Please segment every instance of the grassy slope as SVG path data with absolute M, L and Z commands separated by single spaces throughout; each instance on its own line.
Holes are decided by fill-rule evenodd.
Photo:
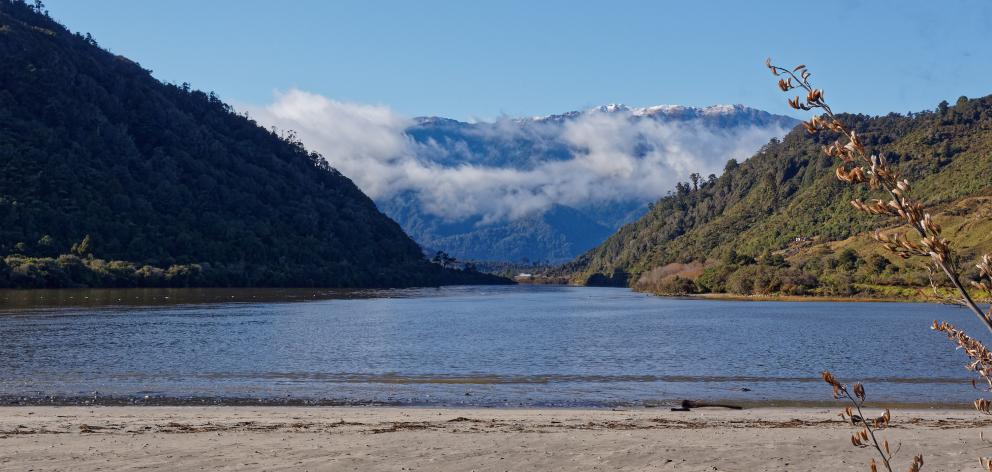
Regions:
M 992 197 L 986 196 L 964 197 L 936 208 L 934 213 L 936 220 L 943 228 L 945 237 L 953 241 L 961 266 L 967 270 L 982 254 L 992 253 Z M 792 265 L 802 265 L 805 261 L 828 254 L 837 254 L 849 248 L 865 258 L 875 255 L 886 257 L 895 268 L 895 272 L 925 274 L 925 268 L 922 259 L 912 259 L 906 260 L 894 257 L 872 239 L 870 233 L 861 233 L 843 240 L 825 242 L 806 246 L 790 252 L 788 259 Z M 922 290 L 916 285 L 911 286 L 888 284 L 856 283 L 856 288 L 859 293 L 885 298 L 933 298 L 933 289 L 926 286 Z M 905 231 L 905 227 L 892 226 L 882 232 Z M 952 292 L 945 287 L 939 287 L 937 291 L 943 295 L 948 295 Z

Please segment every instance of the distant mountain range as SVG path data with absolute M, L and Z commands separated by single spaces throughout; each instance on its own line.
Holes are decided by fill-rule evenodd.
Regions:
M 450 217 L 443 208 L 430 208 L 421 197 L 432 190 L 406 191 L 375 200 L 382 211 L 399 223 L 427 251 L 443 250 L 460 259 L 495 261 L 565 262 L 597 245 L 622 226 L 635 220 L 647 211 L 649 203 L 673 188 L 676 181 L 689 179 L 690 172 L 719 173 L 729 158 L 746 158 L 773 137 L 780 137 L 800 122 L 796 119 L 739 105 L 723 105 L 700 108 L 672 105 L 637 108 L 614 104 L 589 109 L 539 117 L 470 123 L 439 117 L 418 117 L 405 132 L 416 144 L 417 158 L 435 167 L 452 169 L 465 168 L 481 169 L 483 177 L 505 171 L 521 173 L 513 184 L 535 180 L 531 187 L 521 184 L 521 208 L 540 196 L 541 205 L 520 215 L 492 217 L 484 210 Z M 602 168 L 613 163 L 623 163 L 613 176 Z

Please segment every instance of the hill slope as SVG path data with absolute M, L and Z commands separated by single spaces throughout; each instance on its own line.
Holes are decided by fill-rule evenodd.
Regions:
M 896 222 L 874 220 L 855 211 L 847 202 L 867 195 L 837 181 L 833 174 L 834 162 L 822 153 L 821 147 L 835 138 L 826 133 L 810 136 L 800 128 L 769 144 L 744 163 L 729 162 L 723 175 L 694 189 L 685 183 L 674 195 L 660 199 L 642 219 L 624 227 L 601 245 L 558 270 L 580 283 L 630 285 L 656 291 L 807 292 L 835 293 L 856 284 L 910 285 L 906 265 L 865 245 L 866 231 L 893 226 Z M 992 245 L 987 219 L 989 200 L 976 197 L 992 194 L 992 97 L 969 100 L 963 97 L 952 108 L 943 103 L 934 112 L 876 117 L 846 115 L 842 118 L 861 135 L 872 152 L 880 152 L 915 182 L 913 193 L 939 208 L 941 220 L 955 228 L 959 251 L 966 262 Z
M 133 261 L 115 266 L 120 284 L 149 279 L 165 284 L 163 268 L 171 266 L 177 271 L 195 268 L 199 278 L 181 282 L 212 285 L 389 286 L 433 284 L 462 279 L 427 262 L 418 246 L 347 178 L 333 169 L 319 156 L 237 114 L 212 94 L 160 82 L 135 62 L 100 49 L 93 39 L 72 33 L 46 15 L 19 1 L 0 0 L 0 167 L 0 255 L 16 254 L 0 267 L 0 285 L 70 285 L 78 283 L 71 271 L 93 269 L 87 256 Z M 71 252 L 79 255 L 55 260 L 31 259 Z M 160 277 L 136 277 L 136 269 L 147 264 L 146 272 Z
M 534 262 L 547 261 L 558 263 L 568 260 L 600 243 L 615 231 L 615 227 L 607 226 L 591 219 L 585 212 L 564 206 L 556 205 L 542 213 L 509 221 L 480 225 L 480 217 L 451 222 L 424 213 L 414 200 L 392 199 L 385 203 L 380 203 L 380 208 L 397 221 L 403 223 L 403 229 L 426 248 L 437 248 L 462 259 L 478 261 L 525 261 Z

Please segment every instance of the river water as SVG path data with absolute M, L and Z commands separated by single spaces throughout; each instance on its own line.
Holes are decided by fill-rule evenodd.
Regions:
M 831 402 L 830 392 L 818 374 L 827 368 L 846 381 L 863 380 L 871 401 L 903 403 L 968 403 L 981 395 L 971 387 L 965 358 L 945 337 L 928 329 L 932 319 L 946 319 L 980 336 L 986 335 L 966 310 L 938 304 L 719 301 L 660 298 L 617 288 L 516 286 L 364 291 L 253 290 L 160 290 L 0 291 L 0 397 L 6 402 L 110 402 L 329 403 L 467 406 L 662 406 L 685 398 L 756 403 Z

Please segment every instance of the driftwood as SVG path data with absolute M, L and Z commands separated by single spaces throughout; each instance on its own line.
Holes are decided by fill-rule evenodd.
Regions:
M 710 403 L 702 401 L 687 400 L 683 400 L 680 407 L 675 407 L 671 408 L 671 411 L 689 411 L 693 408 L 716 407 L 738 410 L 744 409 L 742 406 L 726 404 Z

